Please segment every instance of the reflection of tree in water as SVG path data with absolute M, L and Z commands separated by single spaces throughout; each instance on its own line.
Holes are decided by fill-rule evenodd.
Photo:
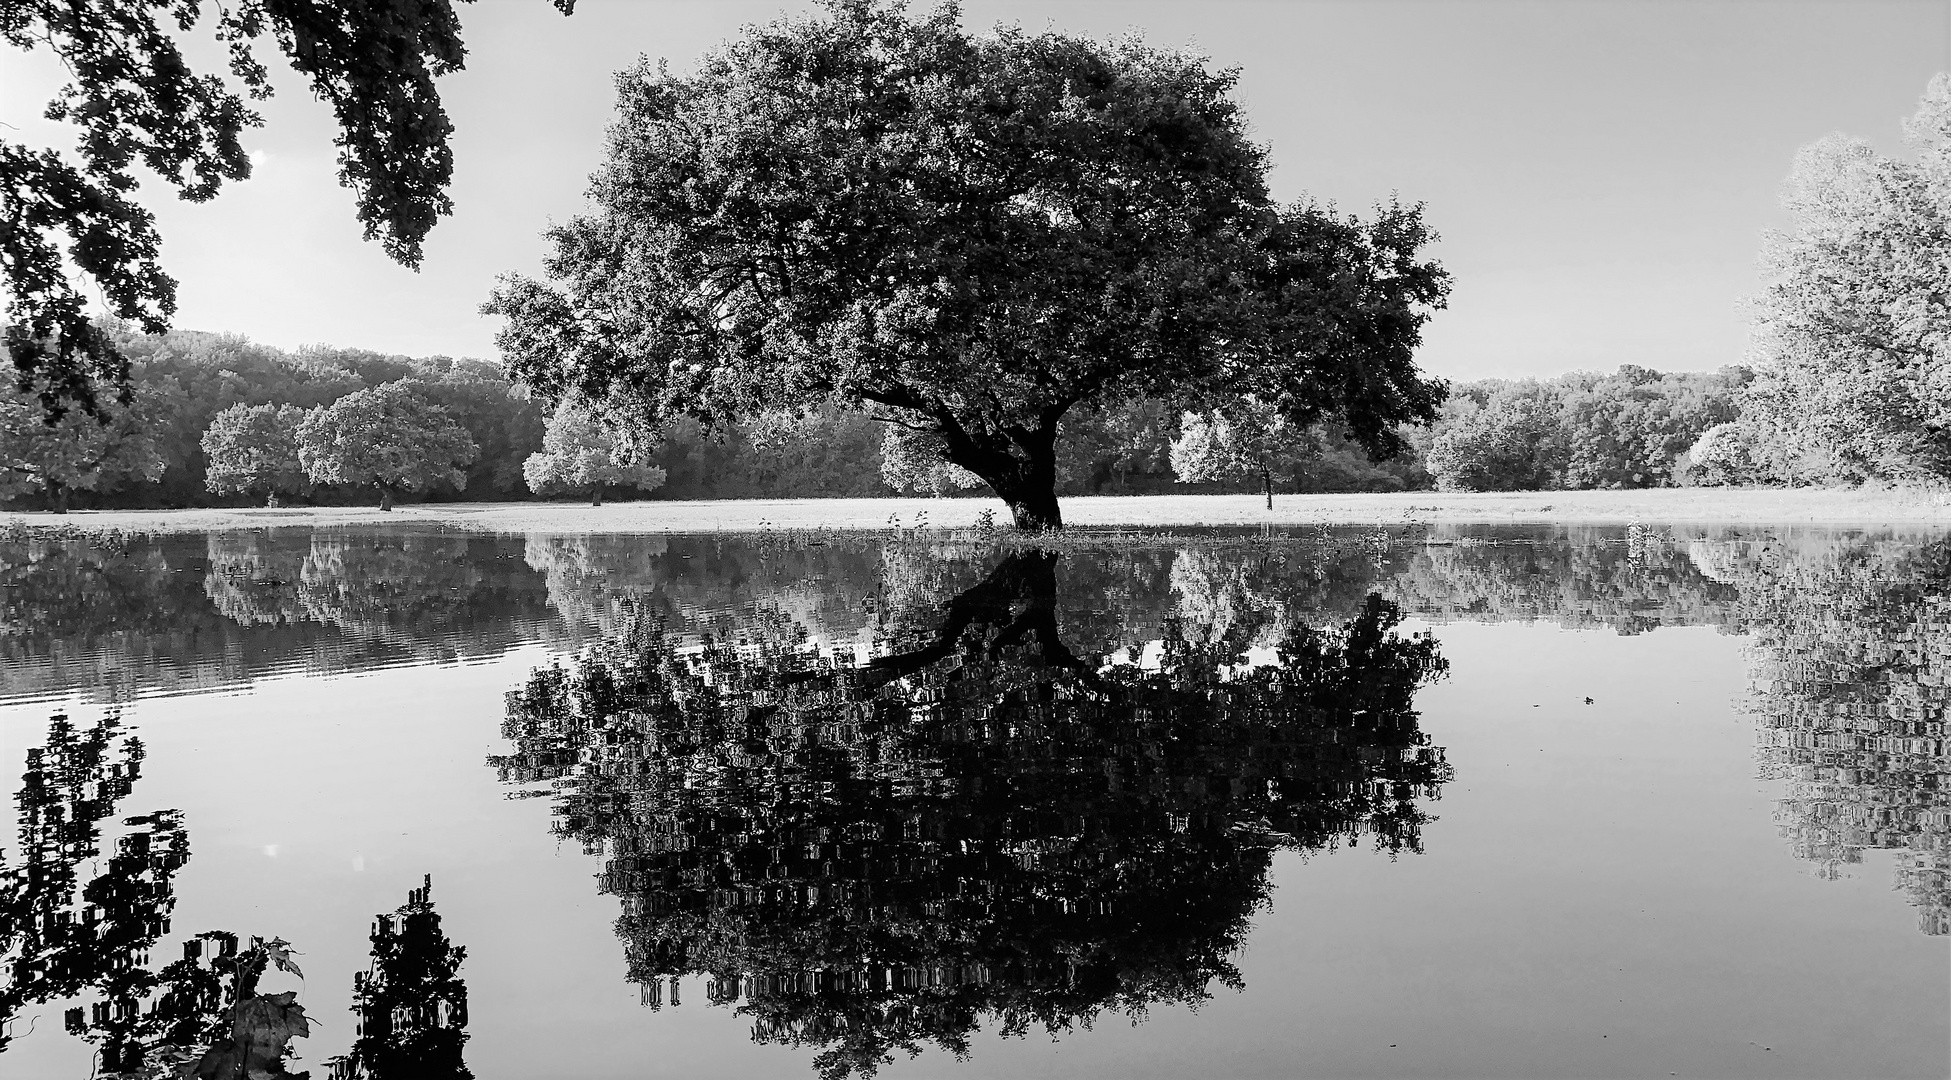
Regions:
M 256 981 L 282 942 L 241 944 L 236 934 L 204 932 L 185 943 L 182 958 L 151 971 L 149 952 L 168 931 L 175 902 L 174 875 L 189 859 L 188 839 L 179 814 L 168 809 L 123 819 L 109 859 L 101 864 L 104 825 L 139 778 L 143 753 L 139 740 L 122 734 L 118 718 L 112 714 L 86 731 L 77 731 L 63 715 L 51 720 L 45 747 L 30 748 L 17 802 L 21 863 L 11 868 L 0 862 L 0 956 L 5 956 L 8 981 L 0 990 L 0 1053 L 11 1042 L 13 1021 L 23 1006 L 79 998 L 64 1016 L 67 1031 L 98 1045 L 101 1074 L 118 1075 L 196 1063 L 210 1044 L 220 1042 L 232 1019 L 226 1005 L 256 999 Z M 99 868 L 84 884 L 78 872 L 83 863 Z
M 170 559 L 156 546 L 133 547 L 116 539 L 99 538 L 85 541 L 32 539 L 0 543 L 0 639 L 32 638 L 57 639 L 70 648 L 84 647 L 104 638 L 127 633 L 166 633 L 171 629 L 170 600 L 195 587 L 170 573 Z
M 299 666 L 311 671 L 355 670 L 407 660 L 441 660 L 494 653 L 541 637 L 553 621 L 541 579 L 521 561 L 521 542 L 492 537 L 290 528 L 237 533 L 132 538 L 114 534 L 84 539 L 47 539 L 0 530 L 0 696 L 64 695 L 85 687 L 98 699 L 121 702 L 149 691 L 213 689 Z
M 334 626 L 356 635 L 385 638 L 465 623 L 477 601 L 483 573 L 468 557 L 468 538 L 436 535 L 360 536 L 330 533 L 314 535 L 306 550 L 287 545 L 260 547 L 255 537 L 214 534 L 210 537 L 211 568 L 205 586 L 218 611 L 242 625 L 311 622 Z
M 662 616 L 674 624 L 724 635 L 736 633 L 757 614 L 781 614 L 824 638 L 851 635 L 862 623 L 861 597 L 872 594 L 881 545 L 876 542 L 736 537 L 546 536 L 537 534 L 526 540 L 526 563 L 545 576 L 549 601 L 574 635 L 590 631 L 610 635 L 646 615 Z
M 202 552 L 201 537 L 135 542 L 113 534 L 84 540 L 25 539 L 0 541 L 0 694 L 17 695 L 66 691 L 78 684 L 106 689 L 110 696 L 127 697 L 129 686 L 145 681 L 135 672 L 163 657 L 194 651 L 198 644 L 221 638 L 227 624 L 204 603 L 199 581 L 180 570 Z
M 358 1036 L 348 1054 L 331 1062 L 331 1080 L 471 1080 L 472 1074 L 463 1061 L 463 1048 L 467 1040 L 467 990 L 457 973 L 466 951 L 450 942 L 432 905 L 430 877 L 394 914 L 377 916 L 371 934 L 371 967 L 354 977 L 354 1011 L 359 1017 Z
M 13 1019 L 26 1004 L 90 995 L 93 1005 L 68 1012 L 68 1029 L 101 1044 L 104 1071 L 125 1070 L 140 1060 L 143 1039 L 170 1025 L 172 1017 L 139 1014 L 139 1005 L 161 982 L 143 963 L 149 949 L 167 932 L 174 901 L 172 877 L 188 858 L 188 841 L 177 812 L 166 810 L 127 819 L 106 863 L 100 863 L 104 825 L 139 777 L 143 752 L 139 740 L 122 734 L 113 714 L 93 727 L 79 732 L 61 715 L 51 720 L 46 746 L 30 749 L 18 796 L 19 865 L 0 867 L 0 956 L 6 957 L 7 983 L 0 991 L 0 1052 L 9 1044 Z M 85 863 L 98 868 L 84 883 L 79 870 Z
M 1622 634 L 1641 634 L 1663 626 L 1731 625 L 1736 621 L 1737 589 L 1703 572 L 1683 546 L 1622 538 L 1616 529 L 1574 528 L 1548 536 L 1459 533 L 1452 528 L 1432 536 L 1433 543 L 1392 556 L 1382 588 L 1406 610 L 1431 619 L 1493 622 L 1542 621 L 1570 628 L 1610 628 Z
M 310 623 L 334 627 L 356 639 L 396 644 L 417 654 L 475 648 L 513 634 L 512 624 L 543 618 L 547 602 L 525 568 L 497 561 L 494 539 L 443 534 L 332 532 L 313 532 L 306 546 L 272 542 L 250 534 L 210 534 L 205 590 L 217 610 L 240 626 L 274 626 Z
M 1762 724 L 1759 755 L 1764 776 L 1789 781 L 1791 794 L 1777 806 L 1777 820 L 1798 854 L 1833 875 L 1874 848 L 1896 852 L 1898 886 L 1919 909 L 1920 925 L 1927 934 L 1951 934 L 1951 757 L 1945 737 L 1951 693 L 1951 542 L 1924 545 L 1846 537 L 1786 549 L 1777 542 L 1721 543 L 1704 557 L 1720 576 L 1739 585 L 1747 630 L 1754 635 L 1750 706 Z
M 44 747 L 30 748 L 18 795 L 19 864 L 0 858 L 0 1055 L 10 1047 L 22 1008 L 65 999 L 80 1002 L 65 1010 L 64 1028 L 99 1047 L 98 1076 L 111 1077 L 213 1076 L 283 1077 L 289 1039 L 310 1031 L 293 993 L 260 994 L 259 981 L 271 966 L 296 974 L 288 943 L 210 930 L 182 941 L 181 956 L 152 971 L 151 952 L 171 930 L 176 874 L 191 856 L 180 813 L 168 809 L 122 819 L 108 859 L 102 861 L 105 827 L 140 778 L 144 749 L 112 713 L 89 729 L 77 730 L 64 715 L 51 719 Z M 351 1058 L 367 1070 L 346 1075 L 381 1080 L 467 1080 L 460 1053 L 466 1039 L 465 988 L 455 974 L 464 952 L 448 943 L 433 912 L 428 889 L 416 890 L 406 906 L 375 928 L 373 972 L 355 986 L 365 1028 Z
M 1431 639 L 1396 634 L 1397 610 L 1376 597 L 1340 629 L 1289 628 L 1273 664 L 1241 664 L 1241 640 L 1164 639 L 1156 666 L 1100 665 L 1076 657 L 1057 635 L 1055 556 L 1017 554 L 948 604 L 945 625 L 865 664 L 787 643 L 717 644 L 690 651 L 649 623 L 599 644 L 570 669 L 542 668 L 510 700 L 505 730 L 518 752 L 494 761 L 505 780 L 555 780 L 557 832 L 610 856 L 600 887 L 624 900 L 620 930 L 631 975 L 654 1005 L 686 975 L 705 975 L 711 1000 L 739 1003 L 760 1039 L 821 1047 L 814 1063 L 828 1077 L 863 1071 L 930 1043 L 961 1053 L 985 1019 L 1012 1033 L 1039 1025 L 1058 1032 L 1106 1012 L 1140 1014 L 1151 1003 L 1197 1003 L 1213 982 L 1239 985 L 1232 958 L 1268 892 L 1266 875 L 1274 850 L 1319 850 L 1370 835 L 1383 851 L 1419 850 L 1424 799 L 1450 775 L 1440 750 L 1427 746 L 1411 702 L 1417 687 L 1446 669 Z

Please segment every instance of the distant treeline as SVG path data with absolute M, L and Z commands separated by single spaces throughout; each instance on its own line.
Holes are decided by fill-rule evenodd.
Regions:
M 1703 435 L 1740 419 L 1750 371 L 1666 374 L 1628 365 L 1612 375 L 1570 374 L 1552 380 L 1459 382 L 1435 427 L 1410 430 L 1411 452 L 1390 462 L 1371 462 L 1347 435 L 1330 425 L 1292 432 L 1182 414 L 1156 399 L 1071 416 L 1062 435 L 1058 481 L 1060 494 L 1244 491 L 1311 492 L 1648 487 L 1765 479 L 1694 461 Z M 59 505 L 139 508 L 230 505 L 261 499 L 261 494 L 213 493 L 204 435 L 219 414 L 234 406 L 291 406 L 300 411 L 331 405 L 355 393 L 398 384 L 463 428 L 477 452 L 458 466 L 463 483 L 436 481 L 418 496 L 437 501 L 531 499 L 538 472 L 523 466 L 542 449 L 553 409 L 488 361 L 437 356 L 416 358 L 320 345 L 287 351 L 232 335 L 180 331 L 161 336 L 120 333 L 121 345 L 134 359 L 132 399 L 110 408 L 106 425 L 74 414 L 50 428 L 31 392 L 0 397 L 0 497 L 21 508 Z M 935 459 L 925 444 L 859 413 L 838 409 L 708 432 L 686 419 L 663 431 L 645 461 L 665 478 L 649 497 L 677 499 L 973 493 L 981 483 Z M 313 483 L 286 496 L 323 504 L 371 501 L 371 487 Z
M 1548 380 L 1487 380 L 1456 385 L 1439 422 L 1417 441 L 1435 486 L 1443 490 L 1480 491 L 1663 487 L 1715 481 L 1696 466 L 1689 452 L 1708 430 L 1739 418 L 1744 390 L 1754 377 L 1749 368 L 1731 367 L 1712 373 L 1663 373 L 1628 364 L 1611 375 L 1575 373 Z

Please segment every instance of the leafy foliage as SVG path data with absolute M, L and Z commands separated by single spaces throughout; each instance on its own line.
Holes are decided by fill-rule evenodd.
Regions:
M 856 412 L 824 407 L 795 418 L 786 432 L 769 416 L 754 423 L 719 425 L 708 429 L 692 419 L 680 419 L 667 426 L 651 459 L 668 474 L 658 497 L 674 499 L 845 496 L 878 496 L 888 493 L 879 469 L 884 427 Z
M 465 430 L 453 421 L 444 408 L 425 399 L 414 385 L 404 380 L 358 391 L 307 414 L 298 431 L 300 460 L 313 483 L 371 486 L 379 491 L 382 509 L 390 509 L 396 493 L 424 491 L 441 484 L 460 490 L 467 482 L 462 467 L 474 460 L 479 451 Z
M 1567 454 L 1556 402 L 1546 388 L 1534 381 L 1503 386 L 1491 392 L 1481 404 L 1460 395 L 1457 407 L 1433 433 L 1427 464 L 1440 490 L 1534 490 L 1561 486 Z
M 302 491 L 309 481 L 299 456 L 298 430 L 306 414 L 294 405 L 239 405 L 218 413 L 202 438 L 202 448 L 208 462 L 204 483 L 216 493 L 261 493 L 275 500 L 277 493 Z
M 80 128 L 73 156 L 0 142 L 0 211 L 10 226 L 0 233 L 0 261 L 8 291 L 6 346 L 25 390 L 33 383 L 51 419 L 74 403 L 93 414 L 100 382 L 122 387 L 116 396 L 126 404 L 127 357 L 88 315 L 86 293 L 69 277 L 69 263 L 97 285 L 111 313 L 156 334 L 165 330 L 176 306 L 176 282 L 162 270 L 153 214 L 132 201 L 138 164 L 161 178 L 189 202 L 208 201 L 227 183 L 251 175 L 241 134 L 262 121 L 248 101 L 270 97 L 269 73 L 254 52 L 255 42 L 267 34 L 338 119 L 339 179 L 356 194 L 356 219 L 393 259 L 417 267 L 424 238 L 451 205 L 445 191 L 452 174 L 451 131 L 433 80 L 464 65 L 458 22 L 450 0 L 376 0 L 352 6 L 297 0 L 250 0 L 213 6 L 206 29 L 226 51 L 233 81 L 191 70 L 181 42 L 206 14 L 199 0 L 98 0 L 88 3 L 24 0 L 0 11 L 0 40 L 17 49 L 51 48 L 73 77 L 46 109 L 47 118 Z M 566 13 L 574 0 L 556 0 Z
M 599 504 L 605 487 L 628 487 L 649 491 L 662 485 L 667 473 L 643 458 L 640 441 L 624 437 L 593 414 L 590 404 L 571 397 L 563 400 L 549 420 L 543 439 L 543 448 L 524 462 L 523 471 L 530 491 L 543 495 L 570 492 L 584 493 Z
M 1171 444 L 1170 459 L 1173 472 L 1184 482 L 1205 482 L 1243 475 L 1260 480 L 1271 510 L 1274 473 L 1290 471 L 1316 449 L 1310 433 L 1295 428 L 1280 412 L 1261 402 L 1245 399 L 1226 408 L 1200 413 L 1188 413 L 1181 419 L 1180 436 Z
M 1170 478 L 1169 447 L 1174 435 L 1175 411 L 1159 398 L 1143 397 L 1096 407 L 1080 404 L 1064 416 L 1057 448 L 1057 480 L 1059 493 L 1098 493 L 1129 490 L 1136 484 L 1164 482 Z
M 1775 278 L 1761 297 L 1755 325 L 1761 373 L 1749 419 L 1825 479 L 1951 480 L 1951 265 L 1951 75 L 1935 76 L 1905 130 L 1918 151 L 1915 162 L 1886 158 L 1865 143 L 1833 135 L 1799 152 L 1783 200 L 1796 222 L 1793 232 L 1772 236 L 1763 255 Z
M 941 496 L 954 492 L 968 491 L 984 486 L 982 478 L 947 460 L 945 447 L 939 437 L 931 433 L 890 424 L 885 431 L 881 447 L 880 476 L 889 488 L 901 493 Z
M 1746 368 L 1729 368 L 1712 374 L 1668 373 L 1627 365 L 1611 375 L 1576 373 L 1551 380 L 1487 381 L 1459 385 L 1431 435 L 1425 462 L 1439 489 L 1481 491 L 1655 487 L 1702 480 L 1692 473 L 1690 451 L 1712 427 L 1737 420 L 1751 374 Z
M 35 394 L 27 391 L 0 392 L 0 500 L 37 492 L 57 512 L 66 511 L 71 491 L 111 491 L 128 484 L 157 480 L 167 466 L 154 433 L 154 422 L 171 405 L 163 391 L 144 386 L 126 402 L 101 403 L 93 417 L 72 410 L 49 422 Z
M 1417 255 L 1432 237 L 1418 207 L 1384 206 L 1366 223 L 1311 204 L 1275 205 L 1264 187 L 1267 162 L 1230 97 L 1235 75 L 1129 40 L 1108 46 L 1056 34 L 966 35 L 952 6 L 913 20 L 896 6 L 834 0 L 821 16 L 758 27 L 683 77 L 647 64 L 618 78 L 620 117 L 592 191 L 599 210 L 552 230 L 548 272 L 560 286 L 506 277 L 485 309 L 509 319 L 497 339 L 514 372 L 548 395 L 615 396 L 659 421 L 688 415 L 709 423 L 831 404 L 865 408 L 937 436 L 951 461 L 985 479 L 1028 528 L 1056 527 L 1054 440 L 1069 409 L 1151 396 L 1187 401 L 1254 393 L 1302 425 L 1333 415 L 1378 453 L 1401 449 L 1398 421 L 1433 418 L 1443 390 L 1412 364 L 1422 325 L 1448 291 L 1445 273 Z

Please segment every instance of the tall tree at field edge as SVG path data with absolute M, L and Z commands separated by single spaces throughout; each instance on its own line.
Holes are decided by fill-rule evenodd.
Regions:
M 1059 528 L 1055 441 L 1068 411 L 1153 396 L 1193 410 L 1252 394 L 1301 427 L 1332 417 L 1378 456 L 1403 450 L 1400 422 L 1433 420 L 1446 388 L 1414 366 L 1423 325 L 1448 294 L 1448 275 L 1420 254 L 1433 237 L 1418 207 L 1389 202 L 1365 222 L 1312 202 L 1278 205 L 1266 190 L 1267 158 L 1230 95 L 1237 77 L 1182 53 L 1004 28 L 981 38 L 964 32 L 953 4 L 913 19 L 901 7 L 864 0 L 829 0 L 822 15 L 758 27 L 681 76 L 648 63 L 619 77 L 619 117 L 591 191 L 597 210 L 551 230 L 550 284 L 509 275 L 484 308 L 509 320 L 497 338 L 514 374 L 548 395 L 620 400 L 650 421 L 689 416 L 713 423 L 840 404 L 936 438 L 947 460 L 982 478 L 1009 506 L 1020 529 Z
M 351 393 L 329 406 L 322 406 L 309 412 L 299 428 L 299 456 L 309 478 L 313 483 L 370 486 L 378 491 L 381 510 L 390 511 L 398 493 L 424 492 L 442 484 L 459 491 L 467 485 L 464 468 L 479 452 L 468 434 L 439 406 L 423 398 L 406 379 Z

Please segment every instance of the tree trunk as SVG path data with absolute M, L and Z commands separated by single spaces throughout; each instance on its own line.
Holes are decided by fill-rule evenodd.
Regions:
M 1272 497 L 1270 470 L 1262 469 L 1263 488 L 1266 502 L 1266 509 L 1270 511 L 1274 509 Z
M 49 496 L 51 513 L 64 515 L 68 512 L 69 492 L 67 485 L 57 482 L 49 481 L 46 486 Z
M 1062 526 L 1059 504 L 1052 488 L 1045 488 L 1039 491 L 1029 486 L 1024 486 L 1011 493 L 1005 493 L 1003 497 L 1011 512 L 1014 526 L 1021 531 L 1035 532 L 1060 530 Z
M 603 503 L 603 494 L 601 486 L 592 487 L 591 496 L 591 505 L 595 507 L 600 507 Z
M 391 485 L 383 484 L 376 485 L 380 492 L 380 502 L 379 509 L 384 512 L 392 512 L 394 501 L 394 495 Z
M 993 476 L 977 472 L 1005 502 L 1011 512 L 1014 526 L 1020 531 L 1032 532 L 1055 531 L 1062 528 L 1060 507 L 1054 490 L 1055 478 L 1054 430 L 1047 432 L 1027 433 L 1028 437 L 1016 443 L 1020 455 L 1009 455 L 1007 459 L 1013 466 Z
M 1061 514 L 1055 492 L 1055 439 L 1062 408 L 1048 410 L 1035 427 L 1012 426 L 1005 431 L 985 430 L 972 432 L 960 426 L 952 417 L 943 417 L 939 435 L 947 448 L 946 459 L 980 477 L 1009 506 L 1016 529 L 1031 532 L 1054 531 L 1062 528 Z
M 945 619 L 929 644 L 912 651 L 872 659 L 863 670 L 875 686 L 912 674 L 966 649 L 994 658 L 1034 641 L 1039 664 L 1075 670 L 1088 681 L 1096 680 L 1095 669 L 1077 656 L 1060 640 L 1056 615 L 1058 554 L 1036 549 L 1007 557 L 981 582 L 948 601 Z

